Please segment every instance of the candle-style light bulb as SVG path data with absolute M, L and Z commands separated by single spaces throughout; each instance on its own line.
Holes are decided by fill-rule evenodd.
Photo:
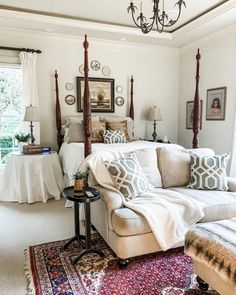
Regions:
M 163 13 L 165 10 L 165 1 L 163 0 L 163 4 L 162 2 L 163 6 Z
M 142 13 L 142 2 L 140 2 L 140 13 Z

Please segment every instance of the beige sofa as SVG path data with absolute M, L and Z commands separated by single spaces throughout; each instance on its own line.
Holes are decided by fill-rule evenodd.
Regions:
M 92 203 L 91 210 L 91 215 L 92 223 L 107 243 L 112 249 L 118 257 L 121 266 L 126 263 L 128 258 L 136 256 L 150 253 L 162 250 L 159 245 L 152 232 L 146 219 L 140 214 L 128 208 L 124 207 L 121 196 L 116 192 L 100 187 L 102 198 L 97 202 Z M 190 156 L 187 150 L 175 150 L 168 148 L 157 148 L 156 153 L 157 159 L 153 158 L 153 163 L 157 163 L 161 176 L 163 190 L 175 190 L 183 193 L 191 199 L 200 201 L 205 204 L 204 213 L 205 215 L 200 222 L 208 222 L 214 220 L 218 220 L 236 217 L 236 193 L 228 191 L 197 190 L 185 188 L 189 180 L 190 162 Z M 229 189 L 236 192 L 236 179 L 229 178 Z M 200 154 L 215 154 L 211 149 L 199 149 L 193 151 Z M 145 159 L 143 159 L 143 165 L 145 165 Z M 147 173 L 148 164 L 145 168 Z M 176 246 L 184 245 L 182 243 Z

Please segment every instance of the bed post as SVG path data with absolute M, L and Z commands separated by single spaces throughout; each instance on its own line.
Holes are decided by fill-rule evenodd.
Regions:
M 56 119 L 57 137 L 58 151 L 59 151 L 62 144 L 61 126 L 61 111 L 59 97 L 58 79 L 58 74 L 56 69 L 55 71 L 55 82 L 56 100 Z
M 134 84 L 133 74 L 131 77 L 131 91 L 130 96 L 131 94 L 130 108 L 129 115 L 132 119 L 133 121 L 134 119 L 134 112 L 133 97 L 133 93 L 134 95 L 133 90 L 133 82 Z
M 200 56 L 200 52 L 199 48 L 196 57 L 197 64 L 196 73 L 196 87 L 194 100 L 193 115 L 193 131 L 194 135 L 192 143 L 192 148 L 199 148 L 199 141 L 198 134 L 200 130 L 200 108 L 199 89 L 199 83 L 200 75 L 199 77 L 200 63 L 201 54 Z
M 84 50 L 84 89 L 83 108 L 83 112 L 84 132 L 85 139 L 84 148 L 84 154 L 85 158 L 92 153 L 91 142 L 91 108 L 89 90 L 88 71 L 89 71 L 88 62 L 88 50 L 89 44 L 87 40 L 87 35 L 85 35 L 85 40 L 83 44 Z

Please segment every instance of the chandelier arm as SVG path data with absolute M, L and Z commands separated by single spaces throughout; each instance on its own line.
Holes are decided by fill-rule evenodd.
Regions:
M 165 18 L 163 16 L 163 21 L 158 15 L 158 20 L 160 24 L 164 27 L 170 27 L 176 23 L 179 19 L 181 14 L 181 7 L 180 5 L 178 15 L 175 20 L 172 20 L 171 18 L 170 22 L 169 20 L 167 24 L 163 23 L 165 22 Z

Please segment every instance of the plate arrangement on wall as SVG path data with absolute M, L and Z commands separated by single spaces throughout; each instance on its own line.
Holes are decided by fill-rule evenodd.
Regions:
M 74 88 L 74 87 L 73 83 L 68 82 L 66 83 L 65 84 L 65 89 L 69 91 L 73 90 Z
M 67 95 L 65 98 L 65 102 L 69 105 L 73 105 L 74 104 L 76 100 L 74 95 Z
M 100 69 L 101 65 L 99 61 L 98 60 L 94 60 L 90 62 L 92 63 L 90 64 L 92 69 L 95 71 L 98 71 Z
M 116 92 L 118 93 L 122 93 L 123 91 L 123 87 L 121 85 L 117 85 L 116 88 Z
M 120 106 L 124 105 L 124 98 L 120 96 L 118 96 L 118 98 L 117 96 L 115 100 L 116 104 L 116 105 Z
M 102 74 L 105 76 L 109 76 L 111 74 L 111 70 L 110 67 L 106 66 L 105 65 L 102 69 Z

